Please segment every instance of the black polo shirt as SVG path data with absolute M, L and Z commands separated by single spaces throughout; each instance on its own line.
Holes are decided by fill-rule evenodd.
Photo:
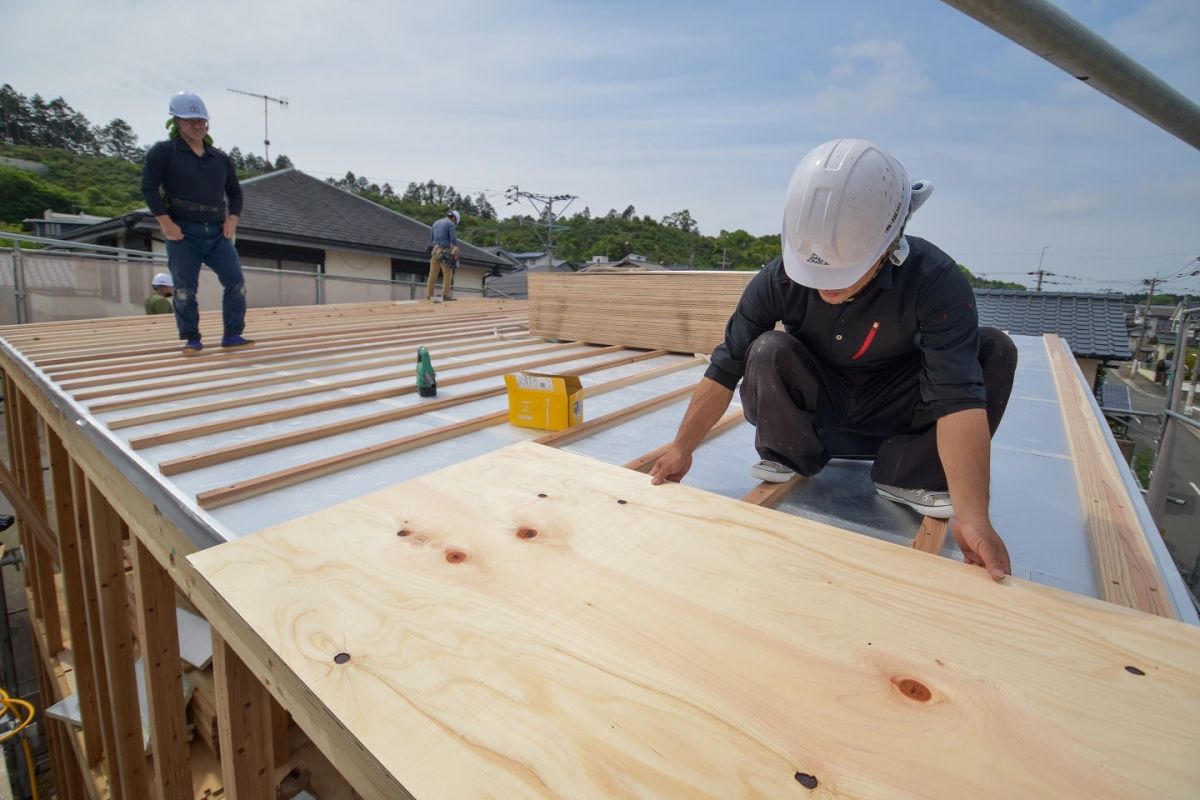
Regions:
M 733 390 L 744 373 L 746 353 L 755 339 L 782 322 L 785 330 L 802 342 L 824 367 L 842 378 L 852 394 L 879 386 L 888 373 L 916 371 L 919 375 L 921 401 L 938 417 L 961 410 L 987 407 L 979 354 L 978 320 L 973 291 L 954 260 L 926 240 L 908 236 L 910 252 L 901 266 L 887 261 L 873 280 L 850 302 L 832 306 L 821 299 L 817 291 L 790 280 L 778 257 L 752 279 L 727 324 L 724 342 L 715 349 L 705 376 Z
M 234 166 L 226 154 L 207 144 L 203 157 L 198 157 L 181 137 L 157 142 L 151 147 L 146 156 L 141 185 L 143 196 L 151 213 L 156 216 L 169 213 L 175 221 L 211 222 L 224 220 L 225 213 L 221 211 L 205 211 L 173 206 L 168 209 L 160 190 L 170 197 L 214 208 L 222 208 L 228 197 L 228 214 L 240 216 L 243 204 L 243 196 Z

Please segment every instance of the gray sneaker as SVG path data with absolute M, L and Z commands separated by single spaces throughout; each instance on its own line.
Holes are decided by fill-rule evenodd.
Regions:
M 750 473 L 753 478 L 766 482 L 777 483 L 786 482 L 796 475 L 796 471 L 778 462 L 763 459 L 751 468 Z
M 877 494 L 887 499 L 908 506 L 919 513 L 926 516 L 943 519 L 947 519 L 953 516 L 953 509 L 948 491 L 930 491 L 918 489 L 908 489 L 876 483 Z

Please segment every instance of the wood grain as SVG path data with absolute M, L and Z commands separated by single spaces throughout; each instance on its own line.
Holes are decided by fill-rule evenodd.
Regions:
M 1163 580 L 1137 518 L 1133 502 L 1118 471 L 1089 399 L 1084 393 L 1077 367 L 1069 350 L 1057 335 L 1048 334 L 1044 338 L 1059 396 L 1077 482 L 1078 498 L 1091 542 L 1101 596 L 1107 601 L 1159 615 L 1174 618 Z
M 725 327 L 747 283 L 757 272 L 687 272 L 617 273 L 529 273 L 529 330 L 539 336 L 638 347 L 656 347 L 684 353 L 709 353 L 722 341 Z
M 368 753 L 378 768 L 359 773 L 365 797 L 466 798 L 837 798 L 847 800 L 930 798 L 1194 798 L 1200 775 L 1200 629 L 1020 580 L 995 583 L 975 568 L 676 484 L 653 486 L 640 474 L 527 442 L 190 556 L 200 582 L 230 607 L 222 618 L 255 659 L 296 676 L 307 696 L 339 721 L 321 732 L 332 760 Z M 384 794 L 389 780 L 404 788 Z

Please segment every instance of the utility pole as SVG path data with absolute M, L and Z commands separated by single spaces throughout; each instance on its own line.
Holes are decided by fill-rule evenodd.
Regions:
M 1146 325 L 1149 319 L 1149 310 L 1155 290 L 1159 280 L 1156 276 L 1150 279 L 1144 279 L 1142 283 L 1149 286 L 1145 308 L 1139 332 L 1139 336 L 1137 346 L 1133 354 L 1130 370 L 1131 379 L 1136 373 L 1139 357 L 1146 338 Z
M 578 196 L 564 194 L 551 196 L 533 193 L 521 190 L 518 186 L 514 185 L 505 190 L 506 205 L 512 205 L 517 204 L 523 200 L 529 203 L 538 213 L 538 217 L 545 217 L 547 230 L 547 251 L 550 272 L 554 269 L 553 231 L 557 227 L 561 229 L 565 226 L 555 226 L 554 222 L 561 214 L 556 215 L 553 209 L 554 203 L 566 201 L 567 205 L 562 208 L 563 213 Z
M 286 110 L 289 101 L 285 98 L 276 98 L 261 94 L 249 92 L 228 88 L 227 90 L 231 92 L 262 99 L 264 107 L 264 152 L 268 169 L 272 168 L 269 153 L 268 110 L 268 102 L 274 102 L 278 104 Z

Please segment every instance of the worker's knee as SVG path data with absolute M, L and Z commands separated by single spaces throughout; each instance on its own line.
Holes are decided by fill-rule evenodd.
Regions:
M 1018 351 L 1016 345 L 1009 336 L 999 329 L 990 327 L 981 327 L 979 331 L 980 339 L 980 361 L 983 366 L 999 369 L 1010 373 L 1015 372 L 1018 359 Z
M 780 355 L 790 352 L 795 348 L 796 340 L 791 335 L 781 331 L 772 330 L 762 334 L 752 343 L 747 354 L 747 362 L 770 363 L 776 362 Z

